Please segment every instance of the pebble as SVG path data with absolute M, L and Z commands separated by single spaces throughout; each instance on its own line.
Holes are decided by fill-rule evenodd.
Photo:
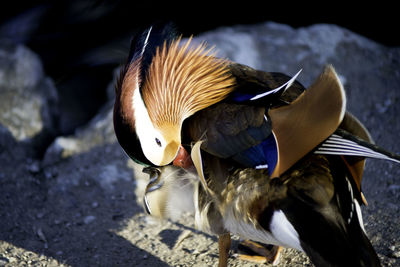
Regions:
M 89 215 L 85 217 L 83 221 L 84 221 L 85 224 L 89 224 L 95 221 L 96 219 L 96 217 L 92 215 Z
M 40 166 L 38 161 L 32 161 L 34 162 L 29 162 L 27 166 L 28 171 L 33 174 L 36 174 L 40 172 Z
M 3 266 L 7 264 L 8 262 L 9 264 L 9 259 L 8 259 L 4 257 L 0 257 L 0 266 Z
M 41 241 L 44 241 L 42 242 L 47 243 L 47 240 L 41 228 L 38 228 L 36 234 L 37 232 L 37 234 Z
M 388 248 L 392 251 L 390 254 L 391 257 L 396 258 L 400 258 L 400 250 L 397 250 L 396 252 L 396 246 L 393 245 Z
M 400 258 L 400 251 L 397 251 L 392 253 L 392 257 L 396 258 Z
M 9 263 L 17 262 L 19 260 L 17 258 L 13 257 L 9 257 L 8 259 Z

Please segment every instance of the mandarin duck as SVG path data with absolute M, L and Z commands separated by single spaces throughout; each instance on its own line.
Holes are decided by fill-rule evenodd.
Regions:
M 220 255 L 226 255 L 229 231 L 251 240 L 294 248 L 306 252 L 315 264 L 323 266 L 327 264 L 343 266 L 336 255 L 352 255 L 352 266 L 379 266 L 377 257 L 363 230 L 359 204 L 367 203 L 361 191 L 361 180 L 366 156 L 399 162 L 400 157 L 373 144 L 368 132 L 356 118 L 346 111 L 346 96 L 342 85 L 333 67 L 329 65 L 307 90 L 296 79 L 298 73 L 291 78 L 281 73 L 271 73 L 255 70 L 249 67 L 216 57 L 212 49 L 207 49 L 205 44 L 193 45 L 190 38 L 185 42 L 168 28 L 151 27 L 133 39 L 127 63 L 123 69 L 116 87 L 116 98 L 114 108 L 114 127 L 117 138 L 124 151 L 136 162 L 152 168 L 173 164 L 194 174 L 201 186 L 196 186 L 189 182 L 189 188 L 199 188 L 193 203 L 199 210 L 196 217 L 201 228 L 218 234 L 220 238 Z M 153 178 L 147 189 L 148 193 L 164 190 L 171 193 L 179 191 L 173 181 L 171 186 L 159 185 L 159 178 Z M 169 202 L 168 198 L 157 197 L 156 205 L 163 211 Z M 330 251 L 334 246 L 343 248 L 339 254 Z M 220 257 L 220 264 L 226 264 L 226 256 Z M 325 238 L 332 239 L 332 243 L 324 244 Z M 154 210 L 147 200 L 146 208 Z

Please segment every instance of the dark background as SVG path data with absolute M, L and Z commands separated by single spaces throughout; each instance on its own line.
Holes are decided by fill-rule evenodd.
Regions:
M 320 23 L 331 23 L 344 27 L 387 46 L 400 46 L 399 37 L 397 7 L 381 1 L 370 4 L 359 4 L 349 1 L 345 3 L 330 1 L 292 3 L 284 1 L 275 2 L 271 1 L 211 2 L 189 1 L 184 4 L 175 4 L 169 1 L 157 2 L 144 0 L 140 1 L 114 1 L 110 0 L 98 1 L 93 0 L 47 1 L 9 1 L 0 8 L 0 38 L 24 44 L 37 53 L 42 59 L 46 73 L 53 78 L 59 92 L 61 109 L 59 130 L 61 134 L 68 134 L 91 118 L 106 100 L 105 89 L 112 78 L 112 70 L 124 62 L 131 37 L 139 28 L 144 27 L 156 21 L 173 21 L 180 32 L 185 36 L 211 30 L 221 26 L 229 26 L 239 24 L 252 24 L 273 21 L 290 25 L 295 28 Z

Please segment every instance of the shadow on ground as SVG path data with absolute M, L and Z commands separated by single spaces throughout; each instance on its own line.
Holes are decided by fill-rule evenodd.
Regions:
M 85 164 L 88 157 L 93 157 L 93 150 L 91 153 L 79 155 L 77 159 L 67 160 L 55 168 L 60 173 L 53 173 L 51 178 L 44 170 L 35 168 L 34 163 L 21 162 L 16 165 L 26 164 L 24 169 L 11 164 L 6 167 L 2 168 L 0 180 L 0 240 L 4 241 L 1 246 L 7 246 L 7 243 L 26 250 L 55 259 L 58 263 L 62 263 L 72 266 L 112 266 L 116 265 L 129 266 L 140 265 L 169 266 L 158 258 L 139 248 L 116 233 L 120 229 L 124 226 L 124 222 L 143 210 L 136 202 L 134 191 L 135 184 L 133 180 L 114 180 L 112 191 L 104 189 L 99 183 L 95 173 L 89 169 L 85 170 Z M 75 172 L 80 176 L 77 183 L 65 188 L 57 185 L 57 179 L 65 179 L 67 172 Z M 104 147 L 94 149 L 97 155 L 102 155 L 104 161 L 112 161 L 112 155 L 104 154 Z M 3 257 L 3 262 L 9 263 L 9 259 Z M 82 166 L 75 166 L 76 162 L 81 162 Z M 7 248 L 3 248 L 2 252 L 7 253 Z M 16 258 L 17 263 L 24 260 Z

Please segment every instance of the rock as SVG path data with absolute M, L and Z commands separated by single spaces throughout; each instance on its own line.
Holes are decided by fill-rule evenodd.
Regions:
M 44 162 L 46 165 L 66 157 L 90 151 L 93 147 L 115 143 L 116 139 L 114 132 L 112 120 L 112 103 L 107 103 L 97 115 L 86 125 L 76 130 L 75 134 L 71 136 L 61 136 L 55 139 L 55 140 L 49 147 L 46 153 Z
M 56 120 L 58 112 L 57 107 L 58 96 L 53 82 L 49 77 L 45 76 L 41 62 L 37 55 L 27 48 L 22 45 L 13 45 L 4 41 L 0 41 L 0 124 L 8 130 L 17 142 L 22 142 L 34 148 L 43 150 L 43 146 L 47 146 L 50 138 L 56 134 L 57 130 L 57 124 Z
M 2 166 L 7 166 L 11 164 L 17 160 L 21 160 L 26 157 L 26 150 L 23 146 L 18 144 L 17 142 L 10 131 L 4 126 L 0 123 L 0 161 Z
M 400 50 L 396 48 L 390 48 L 386 47 L 338 26 L 326 24 L 319 24 L 304 28 L 295 29 L 283 24 L 269 22 L 263 24 L 222 28 L 199 35 L 194 40 L 198 42 L 206 40 L 209 45 L 215 45 L 219 56 L 266 71 L 282 72 L 292 76 L 300 69 L 304 69 L 298 78 L 305 86 L 309 86 L 322 70 L 323 66 L 331 63 L 335 68 L 345 87 L 348 97 L 347 108 L 362 120 L 372 132 L 384 122 L 392 125 L 387 118 L 394 118 L 386 114 L 400 114 L 399 96 L 400 66 Z M 385 121 L 377 120 L 370 115 L 381 112 Z M 389 129 L 391 133 L 390 141 L 398 133 Z M 389 146 L 388 150 L 394 148 Z M 359 97 L 363 97 L 362 102 Z
M 75 135 L 57 137 L 54 141 L 48 148 L 44 156 L 42 163 L 45 172 L 50 179 L 56 176 L 54 187 L 55 191 L 59 189 L 66 190 L 70 187 L 78 185 L 82 178 L 88 175 L 95 178 L 97 183 L 105 190 L 113 190 L 115 184 L 121 181 L 131 181 L 133 172 L 138 177 L 147 177 L 141 173 L 142 167 L 137 164 L 133 163 L 123 154 L 123 150 L 117 143 L 114 131 L 112 118 L 113 114 L 113 88 L 120 70 L 116 70 L 114 74 L 114 79 L 110 83 L 108 91 L 109 93 L 109 100 L 101 109 L 97 115 L 85 125 L 76 130 Z M 141 183 L 140 190 L 143 192 L 146 182 Z
M 44 165 L 49 165 L 62 159 L 77 154 L 86 152 L 97 146 L 103 146 L 101 145 L 116 143 L 116 138 L 114 133 L 112 117 L 113 116 L 114 90 L 114 86 L 119 72 L 118 68 L 114 73 L 114 78 L 110 83 L 107 90 L 109 100 L 100 110 L 97 115 L 86 124 L 75 131 L 74 135 L 68 136 L 61 136 L 55 139 L 55 140 L 49 147 L 46 152 L 44 159 Z

